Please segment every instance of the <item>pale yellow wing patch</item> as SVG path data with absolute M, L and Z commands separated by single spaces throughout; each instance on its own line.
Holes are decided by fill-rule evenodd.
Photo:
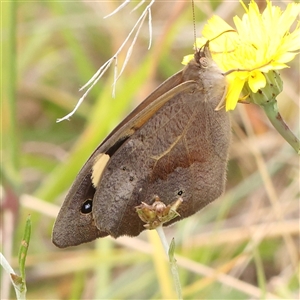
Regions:
M 108 162 L 110 158 L 109 154 L 101 153 L 95 157 L 94 163 L 92 169 L 92 182 L 94 187 L 96 188 L 101 178 L 101 177 L 106 165 Z

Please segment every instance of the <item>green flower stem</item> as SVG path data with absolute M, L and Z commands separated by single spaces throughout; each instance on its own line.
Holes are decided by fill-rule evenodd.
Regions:
M 19 269 L 21 274 L 22 280 L 24 283 L 25 288 L 26 288 L 25 283 L 25 265 L 28 249 L 30 239 L 31 235 L 31 218 L 29 214 L 26 221 L 24 233 L 19 250 L 18 258 L 19 264 Z
M 169 246 L 164 232 L 162 226 L 157 226 L 156 230 L 159 236 L 163 246 L 166 254 L 169 258 L 170 266 L 173 279 L 178 299 L 182 299 L 182 290 L 181 286 L 177 267 L 176 260 L 174 257 L 175 244 L 174 239 L 172 241 L 170 247 Z
M 27 292 L 25 277 L 25 263 L 29 244 L 31 233 L 31 224 L 30 215 L 29 215 L 26 222 L 23 238 L 21 244 L 19 251 L 19 265 L 21 276 L 17 275 L 12 268 L 4 256 L 0 252 L 0 262 L 2 266 L 10 276 L 11 281 L 15 290 L 17 300 L 21 300 L 26 299 L 26 290 Z
M 261 106 L 264 110 L 271 123 L 282 136 L 293 148 L 299 155 L 300 153 L 300 143 L 299 139 L 295 136 L 288 126 L 282 118 L 278 110 L 277 102 L 276 98 L 274 101 L 270 101 L 269 103 L 265 103 Z

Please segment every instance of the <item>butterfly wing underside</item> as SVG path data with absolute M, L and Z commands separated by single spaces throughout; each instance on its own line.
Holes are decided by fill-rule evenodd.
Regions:
M 164 204 L 170 204 L 180 196 L 183 200 L 178 211 L 181 215 L 168 223 L 172 223 L 193 214 L 218 197 L 224 189 L 227 157 L 230 135 L 229 118 L 225 111 L 214 111 L 216 107 L 224 96 L 226 85 L 223 74 L 218 70 L 206 67 L 203 69 L 199 68 L 199 62 L 194 61 L 183 70 L 165 82 L 120 123 L 92 154 L 77 176 L 61 208 L 53 229 L 53 242 L 59 247 L 73 246 L 109 235 L 116 237 L 123 235 L 135 236 L 145 229 L 134 208 L 144 202 L 151 204 L 156 194 Z
M 100 230 L 95 224 L 93 214 L 82 213 L 82 209 L 86 204 L 88 200 L 93 201 L 97 186 L 92 182 L 93 170 L 95 163 L 95 159 L 100 155 L 107 153 L 112 156 L 117 149 L 140 127 L 147 122 L 149 118 L 159 110 L 161 106 L 179 92 L 192 89 L 194 84 L 193 82 L 186 82 L 182 83 L 182 73 L 178 72 L 160 86 L 148 97 L 130 114 L 124 119 L 100 145 L 91 156 L 78 174 L 73 184 L 68 193 L 59 213 L 54 225 L 52 237 L 53 243 L 59 247 L 63 247 L 72 246 L 91 241 L 99 237 L 103 237 L 108 235 L 107 231 Z
M 173 220 L 169 224 L 193 214 L 218 197 L 224 191 L 226 173 L 227 153 L 224 149 L 228 148 L 230 127 L 228 117 L 225 111 L 214 111 L 222 95 L 215 95 L 215 102 L 212 98 L 206 99 L 202 89 L 189 93 L 183 92 L 176 95 L 170 100 L 145 124 L 128 139 L 122 145 L 109 160 L 103 173 L 94 198 L 93 214 L 97 227 L 115 237 L 123 235 L 137 236 L 145 228 L 134 208 L 142 203 L 153 204 L 155 194 L 167 205 L 181 197 L 183 201 L 178 210 L 180 216 Z

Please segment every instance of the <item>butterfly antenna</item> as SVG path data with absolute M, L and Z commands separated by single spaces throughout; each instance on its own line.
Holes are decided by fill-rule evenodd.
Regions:
M 196 24 L 195 19 L 195 9 L 194 0 L 192 0 L 192 11 L 193 19 L 194 35 L 194 43 L 195 47 L 194 45 L 196 51 L 197 51 L 196 46 L 196 26 L 195 22 Z

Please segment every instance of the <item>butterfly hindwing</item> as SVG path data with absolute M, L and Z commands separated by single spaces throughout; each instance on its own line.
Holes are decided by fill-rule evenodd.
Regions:
M 218 100 L 224 91 L 220 90 L 220 95 L 215 95 L 215 101 L 207 101 L 203 95 L 203 90 L 199 89 L 190 93 L 180 92 L 171 99 L 123 144 L 113 155 L 107 165 L 95 195 L 93 211 L 97 227 L 115 237 L 122 235 L 136 236 L 145 228 L 134 208 L 144 202 L 152 205 L 156 194 L 165 205 L 174 202 L 178 197 L 182 197 L 183 201 L 178 210 L 180 216 L 169 223 L 190 216 L 218 197 L 224 189 L 227 154 L 223 148 L 229 141 L 229 136 L 223 134 L 230 131 L 229 119 L 225 111 L 214 111 Z M 225 140 L 218 136 L 226 136 Z

